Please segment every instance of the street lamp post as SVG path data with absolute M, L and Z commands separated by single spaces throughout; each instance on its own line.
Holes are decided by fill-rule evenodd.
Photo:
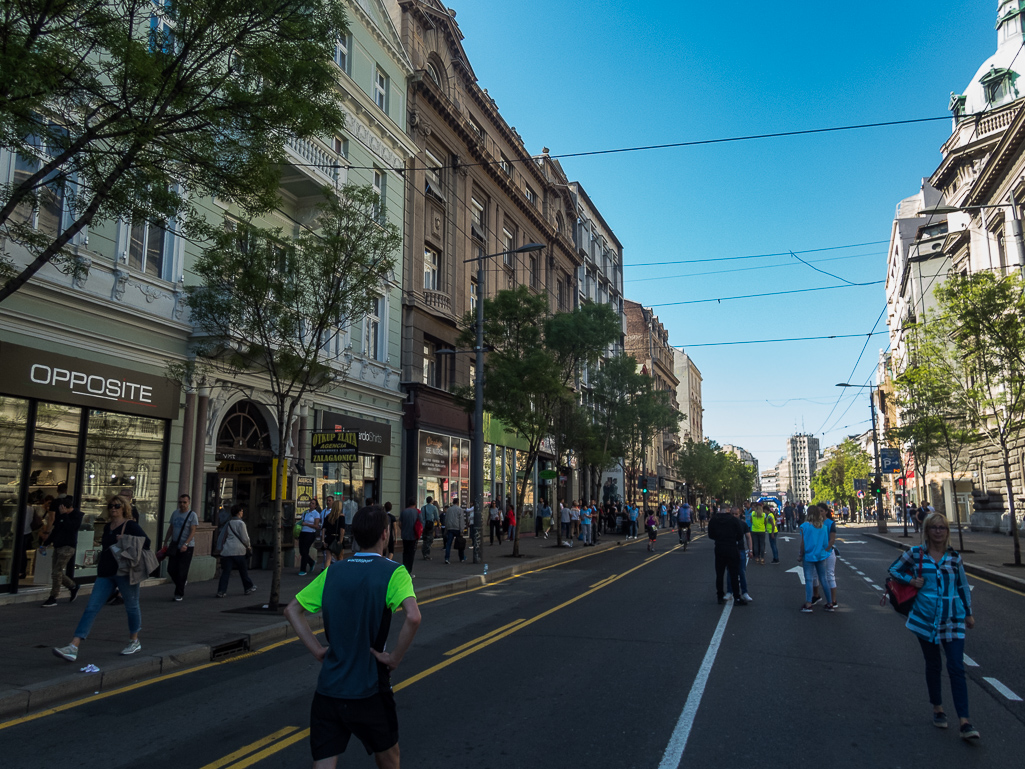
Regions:
M 482 545 L 483 506 L 484 434 L 483 418 L 484 410 L 484 317 L 483 306 L 485 293 L 484 286 L 485 277 L 484 260 L 505 255 L 540 251 L 545 248 L 544 244 L 536 243 L 528 243 L 518 248 L 487 255 L 480 255 L 467 261 L 477 261 L 477 281 L 475 363 L 473 461 L 471 476 L 471 494 L 474 501 L 473 542 L 473 562 L 478 564 Z
M 875 475 L 873 487 L 873 493 L 876 498 L 877 530 L 881 533 L 886 533 L 887 529 L 882 501 L 880 457 L 875 404 L 872 390 L 877 389 L 875 385 L 855 385 L 847 383 L 837 383 L 837 387 L 854 388 L 863 388 L 868 387 L 870 391 L 870 406 L 873 436 L 874 458 L 874 467 Z

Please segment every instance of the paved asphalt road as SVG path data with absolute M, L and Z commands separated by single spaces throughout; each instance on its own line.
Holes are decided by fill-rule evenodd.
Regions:
M 880 585 L 896 550 L 874 541 L 841 543 L 839 611 L 801 615 L 802 588 L 796 572 L 796 541 L 780 542 L 782 565 L 749 566 L 750 607 L 719 607 L 713 597 L 711 543 L 699 539 L 685 552 L 672 546 L 676 538 L 663 533 L 655 556 L 646 553 L 643 541 L 599 555 L 582 549 L 579 559 L 481 589 L 426 602 L 420 634 L 393 680 L 397 692 L 404 766 L 428 769 L 523 769 L 527 767 L 850 767 L 908 767 L 1021 766 L 1025 741 L 1025 706 L 1002 695 L 985 677 L 994 678 L 1019 696 L 1025 693 L 1021 664 L 1025 596 L 974 579 L 977 628 L 968 635 L 967 654 L 979 665 L 970 669 L 971 717 L 983 735 L 978 745 L 962 744 L 954 727 L 943 732 L 931 726 L 919 647 L 894 611 L 877 605 L 880 593 L 864 577 Z M 306 767 L 311 763 L 304 735 L 316 673 L 314 662 L 294 641 L 270 649 L 46 715 L 0 725 L 0 765 L 6 769 L 47 767 L 194 769 Z M 354 741 L 338 766 L 369 767 L 374 763 Z

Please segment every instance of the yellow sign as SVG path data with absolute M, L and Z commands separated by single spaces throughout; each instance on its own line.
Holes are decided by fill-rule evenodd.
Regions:
M 344 431 L 342 432 L 313 432 L 312 437 L 312 458 L 313 462 L 332 463 L 353 463 L 358 461 L 359 451 L 359 435 L 357 431 Z
M 277 499 L 277 488 L 279 460 L 275 457 L 271 462 L 272 467 L 271 480 L 271 492 L 270 497 L 272 501 Z M 284 459 L 284 479 L 282 493 L 282 499 L 287 499 L 288 471 L 288 459 Z
M 229 474 L 252 475 L 254 471 L 254 466 L 252 462 L 237 461 L 229 460 L 222 460 L 217 467 L 218 472 Z

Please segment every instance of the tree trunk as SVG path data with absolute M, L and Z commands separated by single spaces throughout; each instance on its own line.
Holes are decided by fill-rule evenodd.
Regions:
M 1013 542 L 1013 552 L 1014 556 L 1013 565 L 1017 567 L 1022 566 L 1019 535 L 1014 503 L 1014 497 L 1009 458 L 1009 450 L 1002 436 L 1001 445 L 1003 457 L 1003 467 L 1009 514 L 1009 520 Z
M 953 462 L 950 466 L 951 472 L 951 483 L 952 481 L 951 492 L 952 502 L 955 514 L 955 521 L 958 529 L 959 551 L 964 551 L 963 535 L 960 518 L 960 511 L 957 498 L 956 485 L 957 481 L 955 475 L 953 467 Z

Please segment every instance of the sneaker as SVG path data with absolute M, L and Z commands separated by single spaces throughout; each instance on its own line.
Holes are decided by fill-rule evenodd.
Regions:
M 748 593 L 747 594 L 746 592 L 742 594 L 743 599 L 748 602 L 752 602 L 753 600 Z
M 823 601 L 823 597 L 821 595 L 813 598 L 811 605 L 813 606 Z
M 76 599 L 81 586 L 76 582 L 74 586 L 70 590 L 69 603 L 73 603 Z
M 827 603 L 823 609 L 827 612 L 834 612 L 835 608 L 835 605 L 831 603 Z
M 445 559 L 444 563 L 447 565 L 450 563 L 449 559 Z
M 138 638 L 130 641 L 129 645 L 124 648 L 120 653 L 121 656 L 127 656 L 135 653 L 141 650 L 141 644 Z
M 960 726 L 960 735 L 963 740 L 976 740 L 980 739 L 980 735 L 977 729 L 970 723 L 965 723 Z
M 812 606 L 815 604 L 804 603 L 800 610 L 803 613 L 812 613 L 813 611 Z
M 770 562 L 773 564 L 777 564 L 780 563 L 780 560 L 778 559 L 774 559 Z
M 183 600 L 183 596 L 179 595 L 175 595 L 173 600 L 176 602 L 180 602 Z
M 934 712 L 932 715 L 932 722 L 935 727 L 943 729 L 948 728 L 948 721 L 944 712 Z
M 743 598 L 734 598 L 734 602 L 733 602 L 735 606 L 746 606 L 749 602 Z
M 307 572 L 305 571 L 300 571 L 299 573 L 298 571 L 298 576 L 302 577 L 307 575 Z
M 78 652 L 78 647 L 71 645 L 63 647 L 56 647 L 52 650 L 54 655 L 70 662 L 73 662 L 77 660 Z
M 253 593 L 257 590 L 257 586 L 253 585 L 244 592 L 245 596 L 246 595 Z
M 222 598 L 226 597 L 226 593 L 220 592 L 219 592 L 215 594 L 216 599 L 217 598 Z
M 47 608 L 52 607 L 57 605 L 57 600 L 53 597 L 48 597 L 41 605 L 42 608 Z

